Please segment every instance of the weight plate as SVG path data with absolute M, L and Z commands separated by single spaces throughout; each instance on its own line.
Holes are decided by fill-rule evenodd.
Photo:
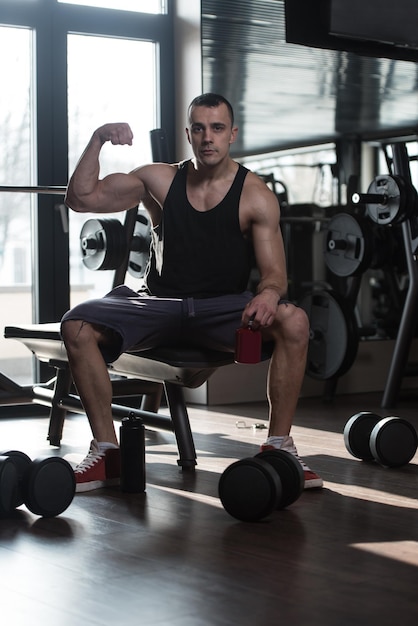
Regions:
M 366 203 L 366 209 L 367 215 L 375 222 L 383 225 L 399 223 L 406 218 L 407 192 L 406 184 L 400 176 L 383 175 L 378 176 L 373 180 L 368 189 L 368 193 L 382 195 L 382 203 L 378 204 L 374 203 Z
M 386 467 L 399 467 L 408 464 L 414 456 L 417 450 L 418 440 L 417 434 L 413 426 L 408 421 L 401 418 L 389 416 L 379 421 L 373 429 L 370 436 L 370 449 L 375 459 L 382 465 Z
M 344 442 L 347 450 L 351 455 L 364 461 L 372 461 L 375 457 L 370 448 L 370 437 L 373 429 L 377 423 L 381 420 L 380 416 L 372 412 L 361 412 L 352 416 L 347 422 L 344 429 Z
M 304 487 L 304 473 L 300 462 L 291 454 L 283 450 L 268 450 L 258 453 L 255 458 L 267 461 L 275 470 L 279 475 L 282 487 L 282 494 L 278 504 L 278 509 L 283 509 L 290 505 L 298 499 L 303 491 Z
M 334 274 L 344 277 L 360 275 L 369 267 L 372 257 L 372 239 L 369 224 L 364 218 L 346 213 L 341 213 L 334 216 L 329 222 L 325 239 L 324 259 L 327 266 Z
M 218 489 L 220 499 L 225 510 L 233 517 L 242 521 L 247 521 L 251 522 L 260 520 L 268 515 L 277 508 L 282 492 L 281 481 L 275 469 L 268 463 L 260 459 L 246 458 L 232 464 L 224 471 L 220 478 Z
M 127 246 L 124 226 L 118 219 L 110 218 L 102 218 L 100 219 L 90 219 L 84 224 L 80 233 L 80 244 L 83 264 L 90 270 L 106 270 L 117 269 L 121 264 L 125 256 Z
M 23 504 L 24 500 L 23 491 L 23 481 L 26 470 L 29 468 L 32 462 L 29 456 L 21 451 L 13 450 L 6 450 L 1 452 L 0 451 L 0 455 L 3 456 L 9 457 L 15 465 L 17 471 L 18 481 L 18 487 L 16 491 L 16 500 L 14 506 L 16 508 Z
M 357 327 L 353 312 L 341 296 L 331 290 L 318 291 L 305 295 L 300 304 L 307 314 L 310 322 L 310 337 L 306 370 L 307 375 L 317 379 L 325 380 L 337 376 L 341 376 L 349 370 L 353 363 L 357 354 L 359 340 Z
M 131 246 L 128 264 L 128 272 L 136 278 L 143 278 L 149 258 L 151 238 L 151 225 L 146 212 L 142 210 L 138 210 Z
M 6 515 L 10 513 L 14 510 L 17 498 L 18 484 L 18 478 L 16 466 L 10 458 L 6 456 L 0 456 L 0 515 Z
M 52 517 L 57 516 L 67 509 L 73 499 L 75 492 L 75 479 L 74 472 L 70 464 L 66 460 L 59 457 L 48 457 L 36 459 L 32 464 L 25 474 L 25 504 L 32 513 L 45 517 Z

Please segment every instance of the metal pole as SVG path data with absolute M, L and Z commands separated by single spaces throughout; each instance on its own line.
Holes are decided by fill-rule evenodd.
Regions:
M 412 246 L 411 221 L 407 220 L 402 223 L 402 232 L 409 279 L 409 284 L 398 331 L 382 402 L 382 408 L 389 408 L 394 406 L 398 396 L 408 359 L 411 343 L 416 330 L 418 307 L 418 272 L 417 259 Z M 403 177 L 408 185 L 412 184 L 408 156 L 405 143 L 392 145 L 393 155 L 394 173 Z
M 29 193 L 42 194 L 61 195 L 65 195 L 67 187 L 53 186 L 0 186 L 0 192 L 15 193 Z

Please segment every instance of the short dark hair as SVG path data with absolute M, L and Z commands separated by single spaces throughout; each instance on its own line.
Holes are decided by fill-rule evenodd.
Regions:
M 229 101 L 223 96 L 215 93 L 206 93 L 201 95 L 194 98 L 190 104 L 188 110 L 188 118 L 190 122 L 190 117 L 192 108 L 199 106 L 210 107 L 217 107 L 222 103 L 226 105 L 228 110 L 231 121 L 231 125 L 234 126 L 234 113 L 233 108 Z

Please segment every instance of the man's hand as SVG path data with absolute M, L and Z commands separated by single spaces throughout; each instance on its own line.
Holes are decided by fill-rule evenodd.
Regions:
M 243 326 L 247 326 L 252 319 L 253 324 L 252 327 L 255 329 L 269 327 L 274 321 L 277 311 L 279 299 L 276 290 L 267 288 L 255 296 L 245 307 L 242 317 Z
M 126 123 L 109 123 L 102 126 L 95 131 L 94 135 L 99 138 L 102 145 L 108 141 L 110 141 L 114 145 L 132 145 L 133 139 L 133 134 L 130 126 Z

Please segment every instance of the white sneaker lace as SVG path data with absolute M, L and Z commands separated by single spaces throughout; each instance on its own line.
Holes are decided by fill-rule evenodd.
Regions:
M 281 448 L 285 451 L 291 454 L 298 460 L 301 465 L 303 470 L 306 471 L 310 472 L 312 471 L 300 457 L 294 444 L 293 445 L 289 445 L 288 447 Z
M 75 472 L 83 473 L 96 464 L 99 460 L 105 456 L 105 452 L 100 451 L 96 449 L 92 445 L 92 447 L 87 455 L 80 464 L 76 465 Z

